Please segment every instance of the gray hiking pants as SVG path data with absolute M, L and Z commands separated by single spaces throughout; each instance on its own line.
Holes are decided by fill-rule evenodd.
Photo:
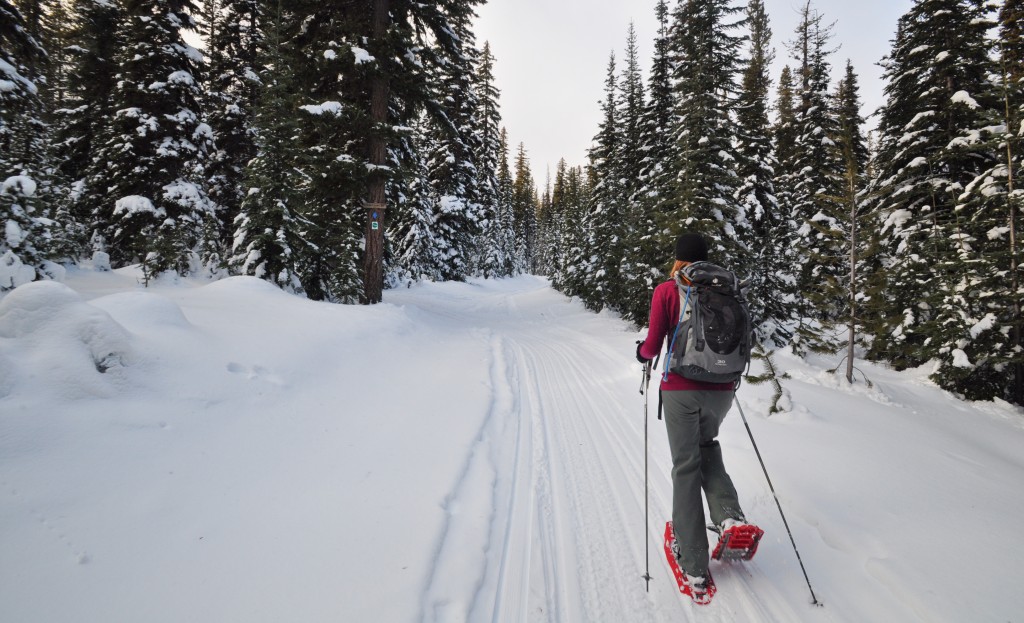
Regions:
M 673 525 L 680 552 L 679 566 L 689 575 L 700 576 L 706 574 L 709 558 L 708 539 L 701 493 L 702 488 L 707 499 L 712 524 L 719 525 L 727 518 L 743 519 L 735 487 L 725 469 L 719 444 L 716 440 L 720 426 L 731 406 L 734 394 L 730 391 L 688 391 L 662 391 L 662 398 L 667 431 L 673 462 L 672 476 L 673 486 Z

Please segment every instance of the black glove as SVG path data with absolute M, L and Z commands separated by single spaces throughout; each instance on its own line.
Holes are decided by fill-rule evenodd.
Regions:
M 641 348 L 644 342 L 638 341 L 636 351 L 636 358 L 639 363 L 644 364 L 650 363 L 651 359 L 643 357 L 641 353 Z

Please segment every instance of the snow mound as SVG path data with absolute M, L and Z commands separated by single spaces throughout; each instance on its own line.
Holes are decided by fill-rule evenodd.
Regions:
M 216 281 L 203 287 L 204 292 L 230 296 L 253 297 L 269 296 L 285 300 L 289 300 L 294 297 L 265 280 L 249 276 L 235 276 Z
M 109 313 L 116 322 L 134 331 L 150 328 L 160 329 L 169 327 L 187 329 L 193 326 L 176 303 L 160 295 L 139 291 L 132 291 L 107 296 L 94 300 L 91 304 Z
M 60 283 L 49 281 L 41 281 L 23 285 L 10 292 L 0 303 L 0 337 L 10 358 L 0 362 L 6 381 L 0 392 L 6 395 L 22 385 L 30 393 L 60 393 L 68 398 L 110 395 L 112 380 L 130 363 L 132 356 L 131 338 L 128 332 L 105 311 L 86 303 L 74 290 Z

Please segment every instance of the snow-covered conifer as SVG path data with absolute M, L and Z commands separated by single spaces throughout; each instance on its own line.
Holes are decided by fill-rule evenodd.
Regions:
M 873 207 L 882 219 L 883 245 L 888 258 L 884 301 L 874 301 L 882 307 L 870 355 L 886 359 L 899 367 L 918 365 L 933 358 L 941 358 L 946 371 L 935 379 L 958 382 L 961 372 L 977 368 L 986 354 L 968 355 L 964 348 L 988 317 L 977 312 L 979 276 L 976 270 L 988 268 L 975 263 L 988 235 L 957 205 L 966 188 L 994 162 L 994 154 L 976 148 L 970 139 L 988 125 L 996 104 L 990 78 L 996 73 L 990 54 L 991 47 L 989 9 L 982 0 L 919 0 L 900 20 L 891 52 L 884 63 L 887 101 L 880 114 L 879 143 L 870 190 Z
M 537 190 L 524 144 L 520 143 L 517 149 L 514 165 L 514 180 L 512 185 L 511 208 L 514 236 L 514 274 L 527 273 L 532 266 L 537 230 L 537 211 L 538 205 Z
M 618 117 L 621 126 L 620 149 L 617 160 L 619 177 L 622 181 L 620 201 L 623 205 L 617 236 L 620 240 L 621 257 L 611 259 L 619 263 L 620 281 L 610 294 L 611 305 L 620 312 L 625 319 L 640 325 L 646 324 L 653 283 L 650 236 L 653 231 L 653 212 L 646 201 L 642 176 L 645 165 L 646 100 L 638 55 L 635 29 L 631 23 L 627 39 L 624 70 L 620 81 L 621 89 Z
M 500 93 L 495 83 L 494 67 L 495 61 L 489 43 L 485 42 L 478 63 L 474 88 L 479 103 L 478 128 L 480 140 L 477 170 L 477 185 L 481 207 L 482 229 L 477 246 L 477 271 L 484 277 L 502 276 L 502 266 L 504 261 L 500 240 L 499 195 L 498 171 L 501 146 L 501 121 L 498 103 Z
M 245 168 L 255 155 L 257 147 L 254 126 L 255 111 L 261 80 L 260 49 L 264 45 L 261 24 L 265 8 L 259 0 L 206 0 L 205 28 L 206 50 L 209 65 L 204 102 L 207 120 L 214 132 L 216 149 L 211 155 L 206 175 L 209 182 L 209 193 L 218 210 L 217 221 L 221 239 L 227 239 L 234 230 L 234 223 L 246 195 L 243 180 Z
M 673 210 L 662 223 L 662 229 L 667 230 L 673 238 L 683 231 L 703 233 L 713 241 L 713 246 L 725 250 L 725 256 L 734 262 L 743 250 L 735 241 L 742 238 L 736 231 L 750 225 L 735 197 L 740 182 L 736 169 L 738 163 L 735 140 L 735 127 L 730 116 L 738 93 L 737 76 L 740 54 L 745 38 L 737 31 L 745 19 L 738 15 L 742 10 L 727 0 L 688 0 L 679 5 L 674 16 L 673 36 L 679 57 L 673 78 L 677 98 L 672 136 L 676 144 L 676 161 L 669 164 L 674 168 L 676 182 L 672 194 Z
M 185 274 L 197 269 L 194 253 L 200 248 L 215 210 L 205 190 L 204 173 L 205 159 L 213 147 L 212 132 L 201 118 L 199 72 L 204 61 L 200 53 L 182 39 L 182 30 L 196 27 L 191 16 L 196 7 L 191 0 L 130 0 L 124 4 L 125 13 L 118 35 L 123 45 L 115 57 L 119 72 L 111 98 L 112 117 L 99 135 L 88 185 L 102 194 L 97 221 L 106 227 L 103 233 L 114 266 L 140 262 L 151 275 L 167 271 Z
M 1021 3 L 1004 3 L 999 16 L 998 65 L 991 84 L 992 94 L 976 90 L 970 97 L 979 108 L 979 124 L 966 129 L 949 147 L 973 155 L 976 161 L 991 163 L 965 187 L 953 210 L 959 215 L 959 232 L 964 234 L 963 266 L 959 267 L 958 278 L 972 286 L 970 292 L 961 298 L 960 292 L 950 293 L 936 311 L 936 323 L 960 328 L 944 339 L 951 346 L 953 357 L 940 352 L 940 366 L 934 375 L 944 387 L 978 399 L 1001 398 L 1024 404 L 1024 354 L 1021 337 L 1021 273 L 1018 243 L 1018 218 L 1021 206 L 1019 185 L 1021 177 L 1020 139 L 1022 77 L 1024 70 L 1018 65 L 1022 54 L 1020 17 Z
M 257 152 L 244 169 L 243 198 L 233 224 L 233 241 L 229 265 L 234 273 L 259 277 L 295 293 L 304 293 L 300 269 L 304 258 L 315 255 L 317 251 L 301 234 L 306 226 L 300 213 L 304 203 L 298 192 L 296 138 L 299 134 L 297 113 L 298 105 L 293 82 L 284 30 L 287 21 L 293 16 L 274 7 L 264 7 L 274 9 L 262 23 L 264 49 L 257 62 L 263 68 L 259 80 L 261 91 L 253 120 L 254 130 L 259 138 Z
M 442 280 L 463 280 L 472 273 L 476 241 L 481 232 L 481 210 L 477 159 L 482 150 L 479 119 L 480 107 L 473 81 L 477 55 L 473 35 L 465 15 L 460 12 L 448 16 L 453 41 L 448 42 L 446 60 L 433 69 L 431 91 L 434 95 L 427 108 L 432 130 L 425 145 L 428 149 L 427 166 L 434 205 L 435 243 L 441 246 L 441 263 L 438 267 Z
M 516 274 L 517 270 L 516 233 L 513 210 L 513 203 L 514 181 L 509 159 L 509 144 L 507 130 L 503 127 L 499 135 L 499 157 L 497 174 L 498 188 L 497 229 L 496 242 L 502 262 L 499 276 L 510 276 Z
M 117 73 L 115 57 L 119 47 L 119 23 L 123 12 L 120 4 L 109 0 L 74 0 L 69 11 L 71 23 L 66 27 L 66 44 L 61 77 L 61 106 L 53 111 L 54 127 L 54 160 L 57 174 L 67 187 L 66 196 L 70 224 L 78 230 L 73 234 L 74 244 L 80 254 L 91 255 L 89 235 L 105 227 L 94 220 L 102 214 L 100 207 L 105 195 L 105 188 L 92 186 L 87 182 L 97 168 L 105 168 L 108 163 L 97 161 L 99 135 L 114 113 L 111 100 Z
M 790 187 L 792 218 L 797 226 L 792 244 L 799 249 L 797 280 L 801 320 L 797 330 L 797 349 L 832 351 L 838 344 L 830 329 L 846 306 L 845 278 L 848 274 L 844 246 L 846 233 L 843 226 L 848 212 L 843 201 L 843 162 L 836 139 L 839 133 L 838 121 L 830 95 L 830 46 L 833 28 L 808 0 L 801 10 L 801 18 L 789 47 L 796 62 L 795 123 L 795 156 Z
M 590 309 L 599 310 L 614 303 L 613 292 L 621 282 L 620 263 L 623 252 L 622 238 L 618 235 L 622 225 L 624 212 L 621 170 L 619 160 L 622 138 L 617 102 L 618 92 L 614 51 L 610 56 L 607 69 L 601 122 L 589 153 L 591 175 L 594 179 L 594 187 L 586 219 L 589 238 L 585 255 L 576 259 L 584 266 L 586 284 L 579 294 Z
M 747 261 L 734 269 L 751 280 L 749 305 L 758 341 L 773 346 L 787 344 L 794 324 L 793 258 L 789 215 L 782 213 L 776 196 L 774 180 L 778 167 L 772 142 L 772 132 L 768 114 L 771 82 L 767 71 L 774 57 L 769 19 L 762 0 L 752 0 L 746 9 L 750 34 L 748 58 L 741 74 L 740 91 L 736 104 L 737 135 L 736 139 L 737 171 L 741 181 L 736 197 L 750 226 L 739 231 L 746 237 L 741 241 L 746 252 L 737 259 Z
M 40 91 L 43 78 L 40 69 L 47 53 L 29 32 L 22 14 L 7 0 L 0 0 L 0 221 L 4 227 L 0 241 L 0 291 L 12 288 L 45 275 L 51 223 L 42 212 L 37 199 L 46 174 L 44 157 L 47 152 L 47 128 Z

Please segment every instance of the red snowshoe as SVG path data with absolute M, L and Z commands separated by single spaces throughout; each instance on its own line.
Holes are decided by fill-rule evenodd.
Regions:
M 734 522 L 729 522 L 720 529 L 715 530 L 719 535 L 719 540 L 711 555 L 712 559 L 729 561 L 736 560 L 746 561 L 751 559 L 756 552 L 760 540 L 765 531 L 754 525 Z
M 687 574 L 679 567 L 673 548 L 675 539 L 671 521 L 667 522 L 664 541 L 664 549 L 670 566 L 677 582 L 680 592 L 690 597 L 695 604 L 706 605 L 710 603 L 717 590 L 709 570 L 704 577 L 694 577 Z

